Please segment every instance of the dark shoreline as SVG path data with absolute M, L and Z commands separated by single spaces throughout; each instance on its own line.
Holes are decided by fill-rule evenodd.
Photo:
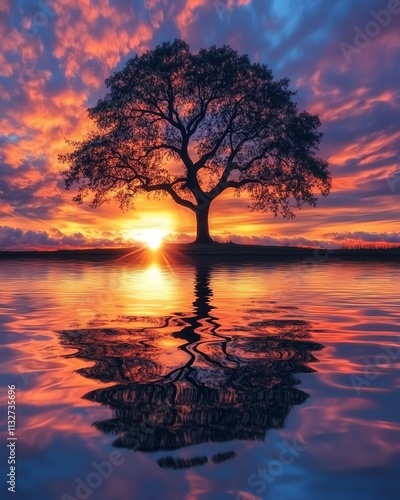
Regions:
M 334 261 L 400 261 L 400 247 L 376 249 L 367 248 L 347 249 L 337 249 L 333 250 L 305 247 L 271 246 L 231 244 L 223 244 L 217 243 L 209 245 L 179 244 L 164 244 L 162 249 L 154 252 L 144 247 L 89 249 L 75 250 L 27 251 L 0 251 L 0 260 L 19 259 L 36 259 L 102 261 L 108 261 L 120 259 L 131 261 L 142 261 L 143 257 L 147 260 L 149 256 L 160 255 L 173 261 L 204 262 L 267 261 L 301 261 L 305 259 L 311 259 L 317 262 Z

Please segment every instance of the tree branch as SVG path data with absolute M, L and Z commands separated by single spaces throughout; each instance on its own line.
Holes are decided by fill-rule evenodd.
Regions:
M 195 205 L 191 202 L 180 197 L 175 191 L 172 186 L 172 185 L 177 183 L 178 180 L 176 180 L 170 184 L 166 183 L 162 183 L 153 185 L 142 186 L 143 190 L 147 192 L 160 191 L 164 191 L 168 193 L 176 203 L 187 208 L 191 209 L 192 211 L 196 211 Z
M 262 181 L 256 179 L 246 178 L 238 181 L 234 181 L 232 180 L 225 183 L 220 192 L 220 193 L 224 191 L 229 188 L 234 188 L 236 189 L 248 184 L 258 184 L 263 185 Z
M 232 126 L 233 122 L 237 115 L 236 110 L 232 115 L 227 126 L 224 131 L 220 137 L 216 142 L 213 148 L 202 156 L 194 165 L 194 168 L 196 172 L 211 158 L 215 155 Z

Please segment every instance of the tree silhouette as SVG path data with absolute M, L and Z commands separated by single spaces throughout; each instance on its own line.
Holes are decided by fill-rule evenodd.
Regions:
M 60 162 L 69 166 L 61 172 L 68 190 L 75 182 L 79 189 L 73 201 L 80 203 L 91 194 L 91 206 L 96 207 L 114 197 L 123 210 L 133 208 L 136 195 L 144 193 L 171 197 L 176 203 L 193 211 L 196 216 L 197 242 L 212 242 L 209 232 L 209 210 L 212 200 L 231 187 L 238 195 L 245 190 L 250 196 L 252 209 L 293 217 L 292 209 L 307 204 L 315 206 L 317 202 L 316 191 L 325 196 L 329 193 L 331 184 L 327 163 L 316 156 L 322 134 L 317 131 L 320 124 L 318 116 L 299 111 L 291 98 L 296 94 L 289 89 L 289 79 L 274 81 L 271 70 L 265 65 L 251 63 L 247 55 L 240 55 L 228 46 L 211 47 L 192 54 L 184 41 L 175 39 L 129 60 L 123 69 L 106 80 L 108 94 L 87 112 L 96 126 L 84 141 L 67 141 L 75 150 L 59 156 Z
M 93 423 L 98 430 L 117 436 L 113 445 L 144 452 L 171 451 L 190 445 L 208 442 L 224 442 L 234 440 L 264 440 L 268 430 L 283 428 L 292 407 L 304 403 L 309 395 L 296 387 L 301 383 L 294 374 L 314 371 L 308 364 L 317 360 L 311 353 L 324 347 L 310 339 L 310 324 L 305 321 L 290 319 L 261 319 L 258 312 L 250 313 L 250 322 L 240 334 L 236 331 L 219 333 L 220 325 L 212 307 L 211 267 L 201 266 L 196 269 L 195 296 L 192 315 L 174 314 L 146 327 L 127 329 L 68 330 L 60 332 L 61 344 L 78 352 L 68 356 L 80 358 L 95 364 L 77 371 L 83 376 L 115 385 L 94 390 L 82 396 L 87 399 L 111 407 L 113 418 Z M 173 337 L 183 340 L 178 348 L 185 353 L 187 361 L 172 369 L 165 366 L 163 348 L 158 346 L 158 341 L 166 335 L 163 329 L 175 326 Z M 168 457 L 160 460 L 159 465 L 163 467 L 180 468 L 206 463 L 208 459 L 203 456 L 184 461 Z M 233 457 L 234 452 L 212 458 L 215 463 Z

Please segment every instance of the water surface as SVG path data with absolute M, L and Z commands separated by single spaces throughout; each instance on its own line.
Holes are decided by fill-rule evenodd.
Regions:
M 339 499 L 399 499 L 398 479 L 400 458 L 399 416 L 400 358 L 399 266 L 394 264 L 323 262 L 313 266 L 300 264 L 171 265 L 154 262 L 140 265 L 124 259 L 107 263 L 31 260 L 2 261 L 0 267 L 3 286 L 0 293 L 2 358 L 1 371 L 2 388 L 14 383 L 17 388 L 17 494 L 13 497 L 34 500 L 85 498 L 100 500 L 145 499 L 158 500 Z M 7 407 L 4 389 L 1 407 Z M 1 488 L 7 490 L 4 471 Z

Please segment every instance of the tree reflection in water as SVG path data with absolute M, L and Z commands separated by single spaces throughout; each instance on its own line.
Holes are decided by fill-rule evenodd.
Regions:
M 310 323 L 296 319 L 272 319 L 274 306 L 268 303 L 268 309 L 251 310 L 242 331 L 219 331 L 218 318 L 213 315 L 211 277 L 212 268 L 200 265 L 196 269 L 195 292 L 192 315 L 175 314 L 165 318 L 149 318 L 149 326 L 137 328 L 67 330 L 60 332 L 62 346 L 78 350 L 71 356 L 95 363 L 92 367 L 77 370 L 82 376 L 115 385 L 92 391 L 84 395 L 86 399 L 109 406 L 113 411 L 113 418 L 93 423 L 99 431 L 117 436 L 112 445 L 143 452 L 170 451 L 200 443 L 238 440 L 264 440 L 269 429 L 280 429 L 284 427 L 292 406 L 303 404 L 309 395 L 297 387 L 301 383 L 295 374 L 315 371 L 307 364 L 317 361 L 312 352 L 322 349 L 324 345 L 311 341 Z M 160 341 L 167 333 L 165 329 L 172 330 L 172 338 L 183 340 L 177 348 L 185 354 L 186 361 L 173 369 L 165 363 L 164 351 Z M 187 460 L 167 457 L 157 461 L 161 467 L 178 468 L 189 467 L 207 462 L 207 457 L 197 457 Z M 217 463 L 233 457 L 235 452 L 214 455 L 211 460 Z

